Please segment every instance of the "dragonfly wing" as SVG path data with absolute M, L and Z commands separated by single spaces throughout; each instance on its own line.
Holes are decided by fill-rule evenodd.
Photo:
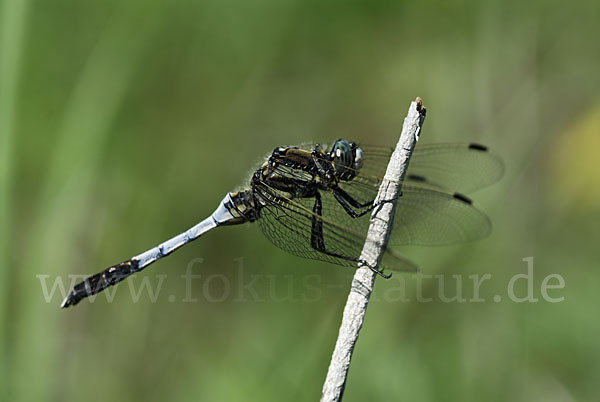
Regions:
M 489 218 L 466 197 L 457 193 L 446 192 L 436 187 L 417 183 L 404 182 L 401 188 L 401 195 L 395 202 L 397 203 L 392 233 L 389 241 L 389 245 L 448 245 L 469 242 L 486 237 L 491 232 L 491 224 Z M 357 219 L 350 217 L 333 197 L 323 197 L 324 207 L 322 212 L 335 222 L 340 222 L 362 233 L 366 233 L 369 223 L 369 214 Z M 379 181 L 374 180 L 370 183 L 365 177 L 349 182 L 343 187 L 350 194 L 362 194 L 363 199 L 374 199 L 378 191 Z
M 394 245 L 426 245 L 431 246 L 457 244 L 478 240 L 488 236 L 491 231 L 491 223 L 488 217 L 466 197 L 457 193 L 443 192 L 433 188 L 405 183 L 402 188 L 402 194 L 397 203 L 393 229 L 389 244 Z
M 296 256 L 323 261 L 343 266 L 347 266 L 356 268 L 364 245 L 366 232 L 358 221 L 352 222 L 353 226 L 346 226 L 342 223 L 331 220 L 331 208 L 336 210 L 341 207 L 330 194 L 323 193 L 323 215 L 314 214 L 313 210 L 315 198 L 299 198 L 291 199 L 264 183 L 260 183 L 254 188 L 260 203 L 264 204 L 260 209 L 259 216 L 257 222 L 261 230 L 267 239 L 281 249 Z M 380 268 L 398 271 L 418 271 L 418 266 L 389 249 L 384 255 Z M 314 248 L 312 244 L 314 218 L 322 223 L 322 237 L 324 245 L 330 254 L 324 253 Z
M 468 191 L 484 187 L 500 178 L 503 168 L 500 158 L 483 147 L 470 144 L 433 144 L 416 149 L 409 167 L 409 175 L 402 185 L 402 195 L 396 200 L 385 200 L 396 202 L 397 206 L 393 228 L 389 241 L 389 245 L 447 245 L 473 241 L 487 236 L 491 229 L 489 218 L 466 197 L 443 189 L 447 187 Z M 369 225 L 369 210 L 378 192 L 392 149 L 366 149 L 364 164 L 353 179 L 339 182 L 338 186 L 352 199 L 357 213 L 366 212 L 361 218 L 354 218 L 340 205 L 339 196 L 334 198 L 332 189 L 321 190 L 322 211 L 320 215 L 313 212 L 315 197 L 298 197 L 272 188 L 265 182 L 254 189 L 263 200 L 259 225 L 267 238 L 282 249 L 298 256 L 326 261 L 340 265 L 355 266 L 360 255 Z M 282 166 L 274 170 L 287 180 L 302 182 L 310 181 L 313 176 L 300 169 Z M 316 218 L 323 225 L 322 236 L 327 250 L 334 254 L 348 257 L 342 258 L 316 250 L 311 241 L 313 237 L 313 222 Z M 414 265 L 408 264 L 400 258 L 393 258 L 393 264 L 383 264 L 392 269 L 394 265 L 405 269 L 414 270 Z M 392 253 L 388 251 L 385 256 L 388 260 Z
M 411 157 L 406 177 L 406 182 L 424 182 L 443 189 L 468 193 L 484 188 L 496 182 L 503 176 L 504 166 L 501 158 L 486 147 L 478 144 L 448 144 L 427 144 L 417 145 Z M 363 146 L 365 153 L 363 169 L 365 174 L 374 176 L 383 177 L 393 149 L 388 148 Z

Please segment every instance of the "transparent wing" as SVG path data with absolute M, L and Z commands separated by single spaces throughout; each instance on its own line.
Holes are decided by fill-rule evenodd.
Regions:
M 485 146 L 473 143 L 442 143 L 438 144 L 418 144 L 412 154 L 405 181 L 413 183 L 425 183 L 448 191 L 465 193 L 469 193 L 486 187 L 500 180 L 504 173 L 504 165 L 501 158 Z M 364 152 L 362 168 L 356 171 L 357 176 L 372 179 L 380 179 L 384 176 L 393 148 L 361 145 Z M 310 180 L 310 175 L 302 170 L 281 166 L 276 169 L 283 175 L 295 177 L 299 180 Z M 323 162 L 330 163 L 330 159 Z
M 428 176 L 435 182 L 409 180 L 402 183 L 402 194 L 397 201 L 393 230 L 389 241 L 389 245 L 449 245 L 473 241 L 486 237 L 491 231 L 490 219 L 465 196 L 444 190 L 442 186 L 434 183 L 445 178 L 452 184 L 460 185 L 464 188 L 479 188 L 498 179 L 502 171 L 502 161 L 495 155 L 490 153 L 480 146 L 465 144 L 436 144 L 423 147 L 421 151 L 414 154 L 409 166 L 409 171 L 424 174 L 429 161 L 435 162 L 438 155 L 447 162 L 438 166 L 449 166 L 450 161 L 462 158 L 463 162 L 460 169 L 449 170 L 430 168 Z M 369 209 L 372 205 L 379 190 L 391 151 L 380 148 L 370 150 L 378 152 L 379 156 L 370 158 L 366 151 L 364 166 L 356 172 L 356 177 L 349 181 L 340 181 L 337 186 L 363 207 L 355 208 L 355 212 L 365 214 L 359 218 L 351 217 L 334 196 L 331 189 L 320 191 L 323 205 L 322 216 L 332 228 L 337 226 L 337 230 L 329 241 L 331 244 L 336 242 L 336 237 L 343 237 L 344 231 L 349 228 L 354 232 L 353 239 L 359 238 L 359 253 L 369 225 Z M 286 200 L 289 206 L 298 205 L 302 207 L 306 223 L 304 240 L 310 237 L 311 220 L 314 203 L 314 198 L 295 198 Z M 276 169 L 280 175 L 302 182 L 310 180 L 312 176 L 301 170 L 282 166 Z M 477 173 L 478 162 L 489 167 L 480 169 L 489 173 Z M 470 181 L 465 177 L 455 174 L 462 170 L 465 176 L 474 175 L 474 179 Z M 416 162 L 416 167 L 411 170 L 412 162 Z M 472 168 L 474 172 L 467 172 L 466 167 Z M 278 193 L 277 198 L 286 197 Z M 345 255 L 358 254 L 354 251 Z M 311 243 L 304 241 L 303 246 Z
M 478 144 L 448 144 L 417 144 L 411 158 L 407 172 L 406 181 L 413 182 L 422 182 L 448 190 L 469 193 L 487 187 L 500 179 L 504 172 L 504 166 L 501 158 L 486 147 Z M 393 149 L 389 148 L 368 146 L 361 146 L 364 151 L 364 165 L 361 170 L 363 174 L 379 177 L 383 177 Z
M 341 180 L 336 186 L 346 194 L 356 213 L 364 215 L 355 219 L 340 203 L 339 193 L 334 197 L 335 183 L 324 185 L 320 188 L 321 210 L 315 209 L 316 197 L 308 195 L 294 194 L 295 189 L 307 188 L 306 184 L 319 179 L 315 173 L 309 173 L 301 165 L 279 166 L 274 168 L 273 184 L 277 181 L 274 177 L 280 177 L 281 189 L 276 189 L 264 182 L 259 183 L 253 188 L 262 205 L 259 212 L 258 225 L 269 240 L 278 247 L 290 253 L 301 257 L 320 260 L 340 265 L 356 267 L 365 241 L 369 223 L 370 209 L 376 196 L 392 150 L 366 148 L 363 167 L 355 172 L 355 177 L 347 181 Z M 389 245 L 446 245 L 473 241 L 487 236 L 492 228 L 489 219 L 468 198 L 457 193 L 447 192 L 442 188 L 453 187 L 468 191 L 491 184 L 501 176 L 503 168 L 500 159 L 480 145 L 438 144 L 424 147 L 413 155 L 409 169 L 410 175 L 402 185 L 402 195 L 396 200 L 385 200 L 398 203 Z M 415 270 L 416 266 L 388 249 L 380 267 L 397 270 Z M 327 252 L 315 248 L 315 225 L 320 227 L 319 236 Z M 323 167 L 332 162 L 324 155 Z
M 305 258 L 319 260 L 339 265 L 352 267 L 356 268 L 365 242 L 366 231 L 358 232 L 340 222 L 331 220 L 325 212 L 321 215 L 313 212 L 315 198 L 308 198 L 290 199 L 284 194 L 270 187 L 264 183 L 260 183 L 255 188 L 255 192 L 260 202 L 264 204 L 260 209 L 259 216 L 257 222 L 265 237 L 275 245 L 288 253 Z M 386 250 L 379 268 L 400 271 L 418 271 L 418 266 L 391 250 Z M 323 253 L 313 247 L 314 220 L 322 224 L 322 241 L 330 254 Z M 327 198 L 328 211 L 331 201 Z M 339 204 L 334 208 L 341 208 Z
M 416 183 L 404 182 L 401 188 L 402 194 L 396 201 L 396 209 L 392 233 L 388 245 L 423 245 L 432 246 L 447 245 L 470 242 L 481 239 L 489 235 L 491 228 L 491 223 L 487 215 L 474 205 L 471 200 L 461 194 L 446 192 L 434 187 Z M 359 218 L 351 218 L 334 197 L 330 191 L 322 195 L 323 203 L 323 215 L 334 222 L 341 222 L 356 232 L 366 234 L 369 224 L 370 212 Z M 365 178 L 359 178 L 359 180 L 340 185 L 346 192 L 363 200 L 374 200 L 379 187 L 374 182 L 370 186 Z

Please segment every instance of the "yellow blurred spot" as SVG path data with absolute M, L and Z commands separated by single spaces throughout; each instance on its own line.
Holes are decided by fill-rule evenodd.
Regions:
M 592 208 L 600 208 L 600 103 L 574 121 L 556 141 L 550 155 L 550 173 L 559 197 L 564 198 L 583 207 Z

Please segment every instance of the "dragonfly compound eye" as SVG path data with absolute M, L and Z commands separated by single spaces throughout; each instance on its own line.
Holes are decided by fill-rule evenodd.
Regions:
M 360 147 L 356 147 L 354 151 L 354 158 L 353 169 L 358 170 L 362 167 L 363 163 L 363 152 L 361 148 Z
M 344 172 L 348 167 L 352 167 L 354 161 L 354 157 L 351 146 L 349 142 L 345 140 L 339 140 L 335 142 L 331 151 L 331 154 L 336 171 L 340 172 Z

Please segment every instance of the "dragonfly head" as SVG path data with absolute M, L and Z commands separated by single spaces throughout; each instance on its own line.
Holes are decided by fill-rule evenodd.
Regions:
M 335 142 L 330 152 L 330 156 L 334 167 L 340 179 L 345 180 L 350 180 L 356 176 L 358 170 L 362 167 L 363 161 L 363 151 L 356 143 L 341 139 Z

